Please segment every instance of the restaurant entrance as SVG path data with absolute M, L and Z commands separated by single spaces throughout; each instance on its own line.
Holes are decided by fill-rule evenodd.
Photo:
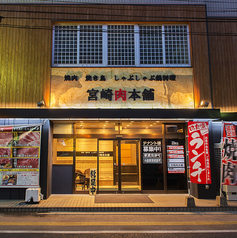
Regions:
M 127 191 L 141 191 L 140 180 L 140 169 L 139 146 L 139 140 L 125 140 L 120 139 L 116 140 L 99 140 L 99 168 L 98 172 L 99 176 L 98 183 L 98 192 L 114 191 L 119 193 Z M 110 149 L 110 152 L 105 150 Z
M 159 193 L 164 193 L 175 192 L 180 193 L 187 192 L 187 182 L 188 166 L 186 165 L 185 132 L 185 124 L 183 123 L 153 121 L 149 120 L 131 121 L 82 121 L 72 124 L 54 124 L 53 143 L 52 193 L 56 194 L 65 193 L 89 193 L 90 183 L 90 169 L 96 170 L 96 193 L 102 193 L 150 192 Z
M 90 169 L 97 169 L 97 192 L 113 192 L 120 193 L 126 191 L 141 191 L 140 181 L 139 144 L 139 140 L 124 140 L 118 139 L 114 140 L 98 139 L 89 139 L 81 138 L 76 140 L 76 146 L 75 177 L 75 193 L 85 192 L 89 190 L 90 178 Z

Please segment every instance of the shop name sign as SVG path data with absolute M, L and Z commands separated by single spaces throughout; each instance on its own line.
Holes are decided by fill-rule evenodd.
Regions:
M 51 92 L 50 107 L 55 108 L 194 108 L 193 89 L 193 74 L 191 68 L 72 68 L 51 68 Z
M 125 80 L 132 81 L 141 81 L 139 80 L 147 81 L 145 80 L 154 81 L 175 81 L 176 79 L 176 75 L 150 75 L 149 77 L 136 75 L 129 75 L 129 77 L 124 77 L 126 76 L 118 77 L 116 74 L 114 77 L 115 82 L 116 81 L 122 80 L 125 81 Z M 106 76 L 104 75 L 86 75 L 85 77 L 85 81 L 106 81 Z M 65 75 L 64 77 L 64 81 L 78 81 L 79 79 L 80 78 L 76 75 Z

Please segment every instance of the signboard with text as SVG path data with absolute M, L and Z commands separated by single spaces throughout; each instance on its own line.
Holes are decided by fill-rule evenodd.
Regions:
M 39 125 L 33 126 L 28 125 L 24 126 L 0 127 L 0 187 L 39 187 L 39 171 L 40 157 L 41 135 L 41 126 Z
M 192 183 L 205 184 L 211 184 L 211 173 L 210 164 L 209 141 L 209 127 L 208 122 L 190 122 L 189 120 L 188 125 L 188 139 L 189 157 L 190 175 L 190 179 Z
M 141 68 L 76 68 L 72 69 L 66 68 L 51 68 L 51 92 L 50 107 L 55 108 L 140 108 L 194 108 L 193 91 L 193 76 L 192 69 L 188 68 L 158 68 L 153 69 Z
M 232 185 L 237 186 L 237 140 L 236 129 L 236 125 L 235 125 L 231 123 L 224 123 L 223 128 L 223 134 L 222 145 L 223 143 L 222 150 L 222 185 Z
M 167 145 L 167 169 L 169 174 L 176 174 L 185 173 L 185 163 L 184 150 L 184 146 L 179 144 L 178 142 L 172 141 L 172 143 L 171 145 Z
M 143 164 L 162 164 L 162 141 L 160 140 L 149 139 L 146 139 L 142 140 L 142 152 Z

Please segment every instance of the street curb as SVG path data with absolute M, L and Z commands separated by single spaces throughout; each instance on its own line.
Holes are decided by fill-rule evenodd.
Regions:
M 0 207 L 0 213 L 8 213 L 6 212 L 13 213 L 38 213 L 59 212 L 200 212 L 231 211 L 237 211 L 237 206 L 215 207 L 162 207 L 46 207 L 48 208 L 42 207 L 35 207 L 37 208 L 22 206 L 20 207 Z

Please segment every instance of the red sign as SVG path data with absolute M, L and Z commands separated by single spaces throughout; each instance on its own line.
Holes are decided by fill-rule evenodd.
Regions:
M 192 183 L 205 184 L 211 184 L 211 172 L 210 165 L 209 142 L 209 129 L 208 122 L 188 122 L 188 139 L 189 155 L 190 175 L 190 179 Z
M 236 186 L 237 184 L 237 142 L 236 131 L 236 127 L 234 124 L 230 123 L 224 123 L 223 137 L 222 162 L 222 184 L 225 185 L 232 185 Z

